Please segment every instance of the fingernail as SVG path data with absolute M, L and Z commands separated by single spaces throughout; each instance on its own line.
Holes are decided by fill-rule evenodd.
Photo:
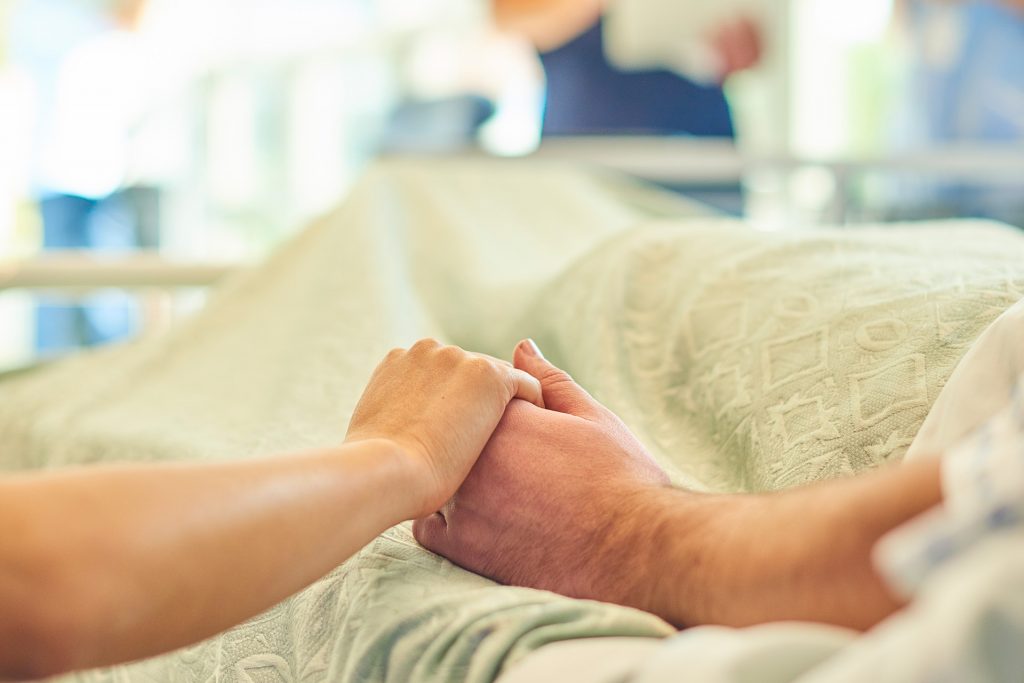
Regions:
M 526 339 L 525 342 L 524 348 L 529 354 L 542 359 L 544 358 L 544 356 L 537 344 L 531 339 Z

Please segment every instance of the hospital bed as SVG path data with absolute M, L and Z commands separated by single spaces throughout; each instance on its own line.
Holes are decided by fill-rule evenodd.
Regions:
M 0 291 L 11 289 L 26 289 L 83 293 L 87 291 L 101 289 L 164 289 L 184 287 L 210 287 L 233 271 L 235 267 L 224 264 L 179 262 L 167 259 L 156 252 L 137 252 L 116 256 L 97 256 L 88 252 L 57 252 L 51 251 L 37 258 L 0 263 Z
M 962 144 L 903 153 L 847 158 L 815 158 L 795 155 L 747 153 L 732 140 L 677 137 L 623 136 L 576 136 L 549 139 L 520 160 L 527 162 L 560 163 L 613 170 L 652 183 L 693 188 L 757 182 L 767 174 L 782 179 L 807 170 L 824 173 L 833 189 L 818 221 L 831 226 L 849 224 L 857 182 L 868 176 L 883 174 L 912 175 L 934 180 L 1024 188 L 1024 146 Z M 103 288 L 164 289 L 183 287 L 209 287 L 230 271 L 231 264 L 171 260 L 156 252 L 137 251 L 111 258 L 97 258 L 84 252 L 72 252 L 0 264 L 0 289 L 42 289 L 80 292 Z M 493 158 L 489 153 L 476 149 L 421 151 L 416 155 L 479 161 Z
M 83 251 L 49 251 L 42 255 L 28 259 L 0 261 L 0 294 L 7 292 L 26 292 L 73 299 L 104 291 L 121 290 L 132 293 L 142 301 L 140 325 L 140 332 L 144 334 L 158 331 L 171 325 L 175 316 L 171 292 L 184 289 L 199 290 L 211 287 L 228 275 L 240 269 L 240 265 L 208 262 L 188 262 L 168 258 L 155 251 L 137 251 L 114 255 L 99 255 Z M 0 368 L 0 379 L 29 371 L 35 365 L 53 358 L 29 358 L 28 362 Z
M 8 471 L 118 460 L 234 459 L 336 442 L 372 369 L 388 349 L 427 335 L 506 358 L 516 340 L 528 336 L 626 421 L 681 486 L 708 491 L 764 491 L 856 472 L 903 456 L 957 362 L 986 327 L 1024 295 L 1024 235 L 985 221 L 765 234 L 607 170 L 584 172 L 557 163 L 433 160 L 387 162 L 369 171 L 341 208 L 308 228 L 261 267 L 238 273 L 201 271 L 196 280 L 225 278 L 202 313 L 162 336 L 78 356 L 0 385 L 0 432 Z M 90 681 L 491 681 L 555 643 L 601 637 L 659 639 L 674 633 L 666 623 L 635 610 L 493 584 L 419 548 L 405 525 L 390 530 L 337 570 L 271 611 L 204 643 L 155 660 L 78 677 Z
M 848 157 L 817 157 L 746 152 L 731 140 L 702 139 L 679 137 L 581 136 L 548 139 L 529 158 L 577 163 L 613 169 L 665 186 L 694 190 L 732 184 L 746 184 L 748 196 L 748 218 L 760 221 L 759 214 L 783 215 L 791 223 L 799 212 L 791 187 L 794 180 L 811 173 L 819 176 L 817 197 L 813 207 L 813 221 L 833 225 L 864 222 L 860 196 L 865 180 L 882 178 L 887 184 L 900 186 L 911 180 L 917 183 L 999 188 L 1024 195 L 1024 145 L 958 144 L 894 153 Z M 1024 199 L 1015 207 L 1024 222 Z

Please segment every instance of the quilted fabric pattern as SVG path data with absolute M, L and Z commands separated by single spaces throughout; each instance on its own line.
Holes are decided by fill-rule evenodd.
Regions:
M 645 227 L 613 240 L 558 281 L 531 318 L 548 322 L 539 337 L 546 351 L 572 369 L 602 400 L 622 414 L 679 473 L 681 484 L 724 491 L 780 489 L 818 479 L 851 474 L 903 456 L 953 368 L 979 333 L 1024 294 L 1024 238 L 1014 230 L 984 223 L 948 224 L 930 229 L 909 226 L 788 234 L 758 234 L 734 223 L 689 222 Z

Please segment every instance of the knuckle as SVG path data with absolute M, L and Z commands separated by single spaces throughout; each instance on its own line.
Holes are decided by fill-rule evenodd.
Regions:
M 433 338 L 429 337 L 418 340 L 411 348 L 411 351 L 421 352 L 428 351 L 441 347 L 440 342 Z
M 498 365 L 480 357 L 476 357 L 468 360 L 467 365 L 480 379 L 488 381 L 496 381 L 505 380 L 508 375 L 508 373 L 501 369 Z
M 488 372 L 496 369 L 492 363 L 484 357 L 478 356 L 466 356 L 465 363 L 466 367 L 472 369 L 482 372 Z
M 451 345 L 441 346 L 438 351 L 439 354 L 442 359 L 449 362 L 458 362 L 467 356 L 466 352 L 457 346 Z

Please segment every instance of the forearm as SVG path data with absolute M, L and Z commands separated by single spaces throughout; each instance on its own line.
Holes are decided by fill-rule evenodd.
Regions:
M 937 460 L 889 468 L 855 478 L 833 481 L 781 493 L 766 495 L 709 496 L 668 489 L 646 496 L 647 542 L 635 560 L 645 580 L 636 584 L 633 602 L 680 626 L 715 624 L 738 626 L 781 620 L 818 621 L 856 628 L 867 628 L 899 608 L 899 602 L 891 595 L 871 564 L 871 550 L 884 534 L 942 501 Z
M 24 476 L 4 483 L 0 498 L 0 519 L 12 529 L 0 572 L 0 597 L 5 605 L 23 605 L 25 614 L 35 615 L 36 634 L 17 625 L 3 636 L 8 641 L 37 636 L 62 660 L 55 669 L 94 667 L 152 655 L 208 637 L 256 614 L 322 576 L 385 529 L 413 515 L 418 506 L 401 454 L 374 440 L 332 450 L 242 463 L 95 468 L 49 475 Z M 17 654 L 17 649 L 3 648 L 0 652 Z
M 597 21 L 604 8 L 605 0 L 493 0 L 494 17 L 499 28 L 523 35 L 542 51 L 547 51 L 558 47 L 583 32 Z

